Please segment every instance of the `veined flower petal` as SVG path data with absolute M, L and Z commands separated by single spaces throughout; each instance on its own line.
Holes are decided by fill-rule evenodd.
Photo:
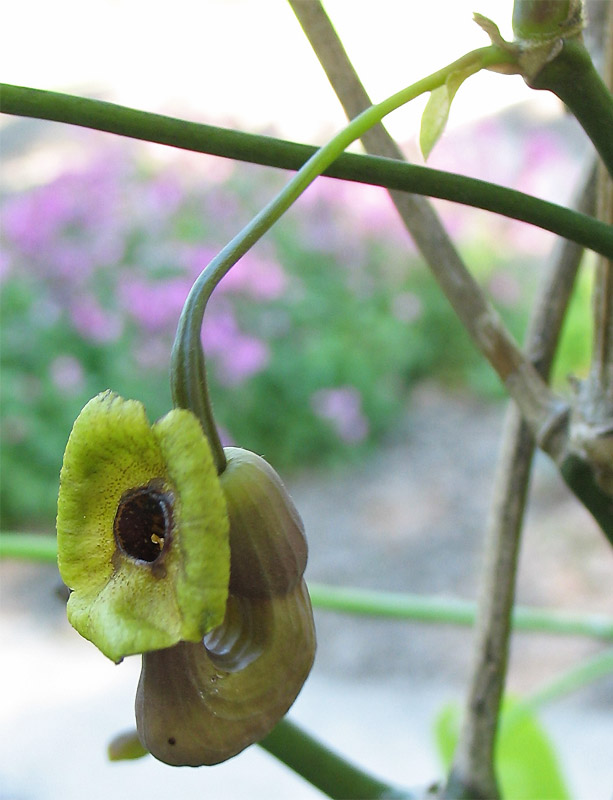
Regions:
M 180 641 L 200 641 L 203 635 L 223 621 L 228 592 L 230 558 L 227 511 L 209 445 L 196 416 L 184 409 L 175 409 L 150 427 L 142 403 L 124 399 L 109 391 L 98 395 L 87 404 L 75 422 L 65 451 L 58 502 L 58 562 L 63 581 L 73 590 L 67 607 L 70 624 L 115 662 L 128 655 L 172 646 Z

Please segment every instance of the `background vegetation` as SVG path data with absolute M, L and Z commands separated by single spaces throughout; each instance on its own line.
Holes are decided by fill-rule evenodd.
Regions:
M 73 165 L 23 189 L 4 184 L 0 208 L 3 248 L 1 277 L 2 351 L 2 525 L 47 528 L 54 516 L 61 455 L 74 417 L 89 398 L 107 386 L 127 397 L 141 397 L 154 420 L 171 406 L 166 368 L 179 314 L 193 280 L 214 254 L 281 186 L 286 176 L 274 170 L 208 158 L 198 171 L 182 156 L 161 162 L 153 152 L 79 133 L 74 144 L 81 155 Z M 321 178 L 287 217 L 223 280 L 207 312 L 203 335 L 216 414 L 226 439 L 263 454 L 282 470 L 359 458 L 390 432 L 409 399 L 411 387 L 424 376 L 495 399 L 503 396 L 496 377 L 479 357 L 416 253 L 407 260 L 407 239 L 385 190 Z M 538 276 L 536 264 L 547 236 L 502 218 L 440 204 L 448 225 L 513 332 L 520 336 Z M 560 171 L 577 171 L 577 158 L 558 131 L 545 129 L 529 139 L 517 137 L 511 125 L 484 120 L 461 132 L 451 151 L 441 143 L 432 163 L 543 194 L 556 194 Z M 589 274 L 586 270 L 569 316 L 557 368 L 558 380 L 584 369 L 589 354 Z

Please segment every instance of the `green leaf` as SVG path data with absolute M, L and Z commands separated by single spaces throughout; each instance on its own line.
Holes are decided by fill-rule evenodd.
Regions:
M 450 768 L 459 737 L 460 709 L 457 703 L 452 702 L 445 705 L 435 718 L 434 725 L 434 736 L 437 749 L 445 771 L 447 772 Z
M 420 148 L 426 161 L 446 126 L 449 115 L 451 104 L 459 87 L 469 75 L 474 74 L 474 69 L 465 69 L 452 72 L 446 80 L 445 84 L 432 91 L 422 116 L 420 132 Z
M 510 800 L 570 800 L 570 794 L 560 770 L 559 762 L 553 744 L 534 712 L 522 705 L 520 701 L 507 698 L 504 703 L 496 751 L 496 767 L 502 795 Z M 435 719 L 434 732 L 438 753 L 446 770 L 450 767 L 459 736 L 460 710 L 456 704 L 447 704 Z
M 132 730 L 116 735 L 108 745 L 107 754 L 110 761 L 134 760 L 149 755 L 149 751 L 144 748 L 139 739 L 136 730 Z

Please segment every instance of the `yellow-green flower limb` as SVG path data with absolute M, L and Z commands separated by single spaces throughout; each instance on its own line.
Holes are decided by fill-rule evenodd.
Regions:
M 76 420 L 67 445 L 61 472 L 57 523 L 59 572 L 72 592 L 68 604 L 68 618 L 77 631 L 115 662 L 131 654 L 172 646 L 179 641 L 196 641 L 223 620 L 229 585 L 229 548 L 227 511 L 209 446 L 196 417 L 187 410 L 175 409 L 151 426 L 140 402 L 123 399 L 109 390 L 90 400 Z
M 283 190 L 235 236 L 207 266 L 195 282 L 186 301 L 179 323 L 171 358 L 171 389 L 175 406 L 191 409 L 200 420 L 211 444 L 218 472 L 222 473 L 226 466 L 223 449 L 214 421 L 208 390 L 200 335 L 205 307 L 215 287 L 231 268 L 272 226 L 291 206 L 317 177 L 323 173 L 343 152 L 351 144 L 390 113 L 410 101 L 445 84 L 451 75 L 461 74 L 465 77 L 496 64 L 507 63 L 513 60 L 513 55 L 506 50 L 494 45 L 471 52 L 440 70 L 400 91 L 378 104 L 371 106 L 353 120 L 324 146 L 314 153 L 286 185 Z

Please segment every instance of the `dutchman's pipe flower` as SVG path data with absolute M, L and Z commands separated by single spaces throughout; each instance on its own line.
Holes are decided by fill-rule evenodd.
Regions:
M 142 404 L 107 391 L 92 399 L 77 417 L 65 451 L 58 503 L 58 561 L 63 580 L 72 591 L 67 605 L 70 623 L 114 662 L 137 652 L 144 656 L 136 703 L 137 729 L 142 745 L 157 758 L 170 764 L 195 766 L 222 762 L 267 735 L 293 703 L 311 669 L 316 646 L 311 604 L 303 576 L 308 552 L 301 519 L 277 473 L 261 457 L 239 448 L 225 448 L 226 468 L 218 476 L 209 444 L 194 413 L 176 408 L 150 427 Z

